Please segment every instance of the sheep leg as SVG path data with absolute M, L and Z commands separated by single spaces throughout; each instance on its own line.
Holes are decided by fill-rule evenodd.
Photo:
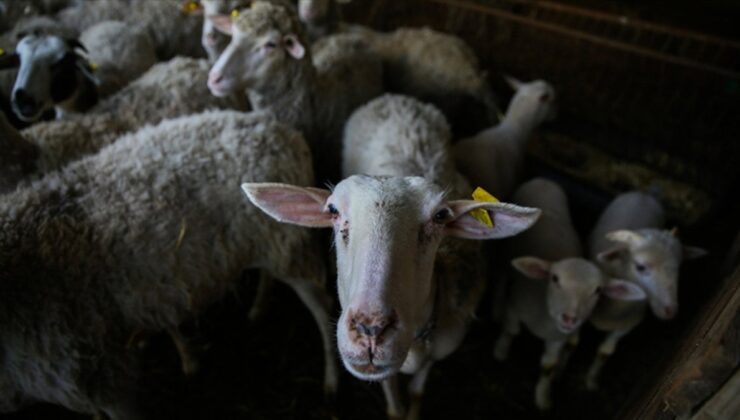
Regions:
M 424 364 L 419 371 L 415 373 L 409 384 L 410 404 L 408 415 L 406 416 L 407 420 L 416 420 L 420 418 L 422 401 L 423 399 L 423 394 L 428 375 L 434 362 L 432 359 L 428 359 Z
M 181 361 L 181 367 L 183 372 L 186 376 L 190 376 L 196 373 L 198 369 L 198 362 L 191 352 L 186 339 L 182 336 L 177 327 L 167 329 L 167 331 L 172 340 L 175 345 Z
M 250 323 L 257 322 L 263 315 L 265 313 L 268 306 L 269 295 L 274 283 L 272 277 L 264 270 L 260 270 L 259 275 L 259 281 L 255 297 L 249 312 L 248 315 L 248 319 Z
M 338 377 L 331 331 L 331 321 L 329 316 L 329 312 L 331 307 L 331 299 L 325 290 L 314 283 L 304 280 L 288 282 L 298 295 L 302 302 L 307 306 L 319 328 L 322 339 L 325 363 L 324 382 L 324 390 L 327 397 L 333 397 L 337 388 Z
M 397 374 L 381 382 L 387 405 L 387 414 L 389 420 L 394 420 L 401 419 L 403 416 L 404 409 L 401 401 L 398 382 L 398 377 Z
M 600 372 L 607 359 L 614 353 L 616 346 L 620 339 L 626 335 L 631 330 L 617 330 L 609 332 L 604 340 L 599 347 L 597 355 L 590 367 L 587 374 L 586 383 L 587 389 L 592 390 L 592 391 L 598 389 L 598 380 Z
M 554 342 L 545 342 L 545 349 L 541 361 L 541 373 L 535 389 L 535 402 L 537 407 L 541 410 L 548 410 L 551 406 L 551 395 L 550 397 L 551 384 L 555 374 L 556 369 L 560 360 L 561 353 L 566 341 L 556 341 Z
M 507 312 L 505 315 L 504 327 L 494 347 L 494 356 L 496 360 L 501 362 L 506 360 L 509 354 L 511 343 L 514 337 L 520 333 L 520 326 L 518 321 L 514 315 Z

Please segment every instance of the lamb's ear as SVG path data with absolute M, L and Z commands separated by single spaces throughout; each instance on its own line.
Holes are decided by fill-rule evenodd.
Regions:
M 212 15 L 208 17 L 214 26 L 218 31 L 227 35 L 231 36 L 233 32 L 233 23 L 231 15 L 225 14 L 218 14 L 216 15 Z
M 549 274 L 551 263 L 545 260 L 535 257 L 527 256 L 516 258 L 511 261 L 512 266 L 526 276 L 534 279 L 545 280 L 549 278 Z
M 503 238 L 515 235 L 533 225 L 539 217 L 541 213 L 540 209 L 517 206 L 512 204 L 496 202 L 487 202 L 468 200 L 458 200 L 447 203 L 452 213 L 450 221 L 446 223 L 445 230 L 446 235 L 462 238 L 479 240 L 488 239 Z M 492 223 L 492 227 L 474 217 L 471 213 L 477 210 L 487 211 Z
M 631 230 L 624 229 L 610 232 L 606 234 L 606 238 L 611 241 L 622 243 L 631 246 L 635 246 L 639 245 L 644 242 L 645 238 L 639 233 Z
M 283 43 L 287 52 L 294 58 L 299 60 L 304 57 L 305 53 L 305 48 L 299 40 L 297 36 L 293 34 L 288 34 L 283 37 Z
M 708 251 L 702 248 L 684 245 L 682 245 L 682 255 L 683 253 L 682 259 L 686 260 L 698 258 L 704 256 L 708 254 Z
M 622 257 L 623 253 L 627 252 L 627 248 L 621 245 L 617 245 L 599 253 L 596 258 L 600 262 L 605 263 L 609 263 Z
M 619 279 L 609 279 L 606 285 L 602 289 L 602 294 L 610 298 L 617 300 L 632 301 L 643 300 L 647 298 L 647 294 L 641 287 L 634 283 Z
M 524 84 L 523 82 L 510 75 L 503 75 L 504 78 L 507 83 L 514 91 L 518 91 Z
M 0 70 L 15 68 L 20 65 L 20 56 L 16 53 L 9 54 L 4 54 L 0 55 Z
M 253 204 L 273 218 L 281 222 L 307 227 L 332 227 L 332 217 L 330 213 L 324 211 L 325 202 L 332 192 L 323 189 L 307 187 L 300 187 L 288 184 L 270 183 L 244 183 L 241 187 Z

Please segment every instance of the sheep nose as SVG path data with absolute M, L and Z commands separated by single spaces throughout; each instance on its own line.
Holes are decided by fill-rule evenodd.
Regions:
M 576 322 L 576 317 L 570 315 L 562 312 L 561 316 L 561 320 L 564 325 L 571 326 L 575 324 Z
M 38 103 L 28 92 L 23 89 L 17 89 L 14 94 L 13 101 L 17 109 L 23 116 L 28 117 L 35 115 L 38 111 Z
M 220 83 L 223 79 L 223 74 L 219 72 L 210 72 L 209 75 L 208 80 L 208 84 L 216 84 Z
M 211 46 L 211 47 L 216 46 L 218 39 L 215 33 L 208 33 L 206 34 L 205 34 L 204 38 L 206 45 Z
M 357 314 L 352 317 L 350 323 L 351 327 L 357 334 L 359 338 L 365 338 L 377 341 L 381 340 L 387 332 L 395 326 L 396 322 L 396 318 L 392 315 L 384 316 L 360 314 Z

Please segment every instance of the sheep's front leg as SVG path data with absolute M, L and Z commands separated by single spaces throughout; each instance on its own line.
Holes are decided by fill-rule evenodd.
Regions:
M 389 420 L 397 420 L 402 418 L 404 411 L 403 404 L 400 397 L 398 379 L 398 375 L 394 375 L 389 378 L 382 381 L 381 383 L 386 401 L 386 409 Z
M 197 360 L 193 355 L 187 341 L 182 335 L 177 327 L 167 329 L 167 331 L 175 346 L 180 357 L 182 371 L 186 376 L 190 376 L 196 373 L 199 365 Z
M 266 311 L 268 304 L 270 292 L 274 283 L 272 277 L 264 270 L 259 270 L 259 281 L 255 297 L 253 301 L 252 305 L 248 314 L 248 319 L 251 324 L 259 320 Z
M 620 339 L 626 335 L 631 330 L 618 330 L 609 332 L 604 340 L 599 347 L 597 355 L 590 367 L 587 374 L 586 381 L 587 389 L 592 390 L 598 389 L 598 381 L 601 370 L 607 359 L 614 353 L 616 346 Z
M 421 408 L 424 390 L 428 375 L 434 362 L 431 358 L 426 360 L 420 370 L 415 373 L 409 384 L 410 403 L 409 410 L 407 417 L 407 420 L 416 420 L 420 418 Z
M 325 290 L 315 283 L 304 280 L 295 280 L 288 282 L 308 308 L 319 328 L 322 339 L 325 363 L 324 382 L 324 390 L 327 397 L 333 397 L 337 388 L 338 376 L 331 330 L 331 324 L 329 313 L 331 306 L 331 299 Z
M 541 360 L 541 373 L 535 391 L 535 402 L 537 407 L 541 410 L 548 410 L 551 406 L 551 384 L 556 372 L 560 358 L 561 353 L 566 341 L 558 341 L 554 342 L 545 342 L 545 350 Z
M 512 340 L 520 331 L 520 325 L 518 319 L 510 313 L 506 313 L 505 316 L 503 329 L 494 347 L 494 356 L 497 361 L 505 361 L 508 357 Z

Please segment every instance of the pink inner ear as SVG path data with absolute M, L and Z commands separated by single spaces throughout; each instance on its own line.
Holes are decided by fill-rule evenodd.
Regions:
M 531 257 L 520 257 L 512 260 L 512 264 L 515 268 L 528 277 L 541 280 L 549 278 L 549 271 L 550 265 L 546 261 Z
M 233 24 L 231 16 L 223 14 L 217 15 L 212 15 L 208 17 L 218 31 L 223 33 L 227 35 L 232 35 L 233 29 Z
M 291 34 L 292 35 L 286 35 L 283 40 L 285 47 L 287 51 L 292 57 L 296 59 L 300 59 L 304 57 L 305 53 L 305 49 L 296 36 Z
M 324 211 L 324 203 L 331 192 L 315 188 L 303 188 L 290 185 L 274 184 L 244 184 L 243 188 L 252 202 L 269 215 L 279 221 L 309 227 L 327 227 L 332 225 L 331 215 Z
M 645 299 L 647 295 L 641 287 L 633 283 L 617 279 L 610 279 L 606 286 L 603 289 L 603 294 L 613 299 L 631 301 Z
M 624 247 L 614 247 L 609 249 L 598 254 L 597 259 L 603 262 L 610 262 L 618 258 L 619 258 L 620 254 L 624 251 Z

